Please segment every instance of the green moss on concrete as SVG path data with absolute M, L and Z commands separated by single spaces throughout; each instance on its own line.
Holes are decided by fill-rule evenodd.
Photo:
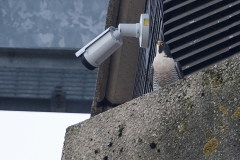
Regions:
M 123 125 L 119 125 L 118 136 L 119 137 L 121 137 L 123 133 L 124 127 Z

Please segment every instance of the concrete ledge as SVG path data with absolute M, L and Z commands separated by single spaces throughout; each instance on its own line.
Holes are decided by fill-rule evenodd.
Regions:
M 232 58 L 224 61 L 210 68 L 193 75 L 185 79 L 160 90 L 143 96 L 100 114 L 93 117 L 86 121 L 69 127 L 66 132 L 64 145 L 63 149 L 62 160 L 99 159 L 109 160 L 116 159 L 147 159 L 151 160 L 164 159 L 190 160 L 195 159 L 239 159 L 240 157 L 240 97 L 240 55 L 237 55 Z

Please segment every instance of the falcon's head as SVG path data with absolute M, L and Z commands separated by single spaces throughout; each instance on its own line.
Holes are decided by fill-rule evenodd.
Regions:
M 165 57 L 173 58 L 172 57 L 172 56 L 170 52 L 170 48 L 169 47 L 165 42 L 158 40 L 156 46 L 156 57 L 158 53 L 159 54 Z

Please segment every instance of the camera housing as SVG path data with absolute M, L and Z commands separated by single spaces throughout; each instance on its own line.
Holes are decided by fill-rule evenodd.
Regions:
M 146 48 L 148 47 L 149 31 L 149 16 L 146 12 L 146 14 L 141 14 L 140 19 L 140 23 L 132 24 L 119 24 L 117 29 L 111 26 L 94 39 L 82 48 L 77 52 L 76 51 L 75 55 L 80 58 L 84 66 L 90 70 L 94 70 L 96 68 L 113 53 L 122 45 L 122 38 L 123 36 L 134 37 L 139 38 L 139 41 L 140 47 Z
M 90 42 L 77 52 L 76 53 L 76 57 L 80 56 L 80 58 L 85 67 L 89 69 L 90 70 L 92 70 L 96 68 L 106 59 L 115 51 L 122 45 L 122 37 L 121 37 L 119 32 L 116 28 L 112 27 L 110 27 L 107 29 L 97 37 Z

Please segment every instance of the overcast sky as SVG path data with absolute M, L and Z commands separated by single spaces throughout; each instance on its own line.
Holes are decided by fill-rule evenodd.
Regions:
M 91 114 L 80 114 L 58 113 L 34 112 L 26 112 L 4 111 L 0 111 L 0 159 L 3 160 L 60 160 L 61 158 L 62 150 L 66 128 L 71 125 L 81 122 L 89 118 Z

